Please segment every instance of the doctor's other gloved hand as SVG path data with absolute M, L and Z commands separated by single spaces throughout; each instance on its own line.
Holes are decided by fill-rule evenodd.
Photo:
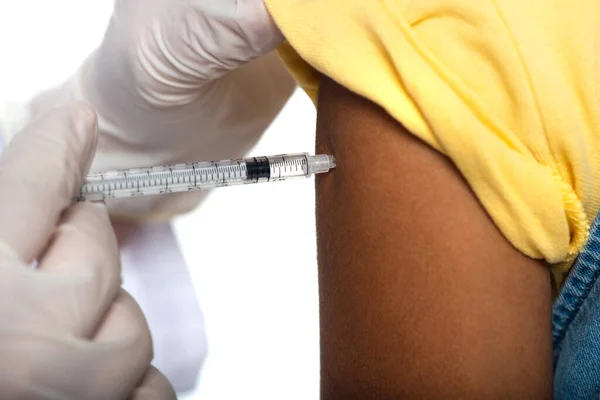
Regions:
M 91 162 L 95 150 L 97 134 L 96 116 L 91 107 L 81 103 L 73 103 L 54 109 L 36 119 L 16 137 L 0 158 L 0 391 L 2 398 L 87 400 L 168 398 L 175 399 L 175 394 L 166 379 L 150 365 L 152 357 L 152 343 L 146 320 L 134 300 L 120 288 L 120 262 L 116 240 L 104 205 L 91 203 L 72 204 Z
M 77 73 L 64 85 L 39 96 L 30 104 L 30 114 L 34 115 L 58 102 L 77 99 L 91 103 L 98 112 L 100 135 L 97 156 L 92 166 L 93 173 L 105 170 L 241 157 L 251 149 L 287 101 L 296 85 L 274 51 L 283 37 L 260 0 L 117 0 L 103 43 L 84 63 Z M 114 201 L 108 203 L 113 214 L 167 216 L 191 210 L 204 194 L 196 191 L 189 194 L 142 198 L 135 201 Z

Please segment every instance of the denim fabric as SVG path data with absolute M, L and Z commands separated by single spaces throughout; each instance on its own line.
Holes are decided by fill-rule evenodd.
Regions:
M 554 394 L 556 400 L 600 399 L 600 283 L 599 279 L 600 271 L 600 218 L 597 218 L 592 227 L 589 240 L 583 251 L 579 256 L 553 307 L 552 324 L 554 367 Z

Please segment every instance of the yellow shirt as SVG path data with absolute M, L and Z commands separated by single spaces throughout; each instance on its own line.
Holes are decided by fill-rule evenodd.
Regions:
M 318 87 L 316 70 L 323 73 L 354 92 L 377 103 L 415 135 L 453 160 L 503 234 L 525 255 L 565 267 L 585 244 L 590 226 L 600 206 L 600 90 L 598 76 L 600 72 L 600 1 L 595 0 L 300 0 L 266 0 L 267 7 L 288 41 L 279 51 L 307 93 L 316 102 Z

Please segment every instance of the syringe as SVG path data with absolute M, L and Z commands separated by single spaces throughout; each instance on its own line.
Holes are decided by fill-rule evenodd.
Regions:
M 314 174 L 325 173 L 336 166 L 335 157 L 328 155 L 311 155 L 304 153 L 217 161 L 203 162 L 165 166 L 112 171 L 88 175 L 75 201 L 92 201 L 192 191 L 253 183 L 281 181 L 296 178 L 309 177 Z

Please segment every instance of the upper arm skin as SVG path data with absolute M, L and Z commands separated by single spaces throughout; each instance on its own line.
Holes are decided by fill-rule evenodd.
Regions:
M 551 292 L 548 271 L 542 263 L 523 256 L 503 237 L 451 162 L 410 134 L 380 108 L 322 77 L 318 110 L 317 153 L 333 153 L 337 159 L 337 169 L 317 179 L 317 218 L 320 296 L 322 399 L 522 399 L 552 398 L 551 325 L 550 320 Z

